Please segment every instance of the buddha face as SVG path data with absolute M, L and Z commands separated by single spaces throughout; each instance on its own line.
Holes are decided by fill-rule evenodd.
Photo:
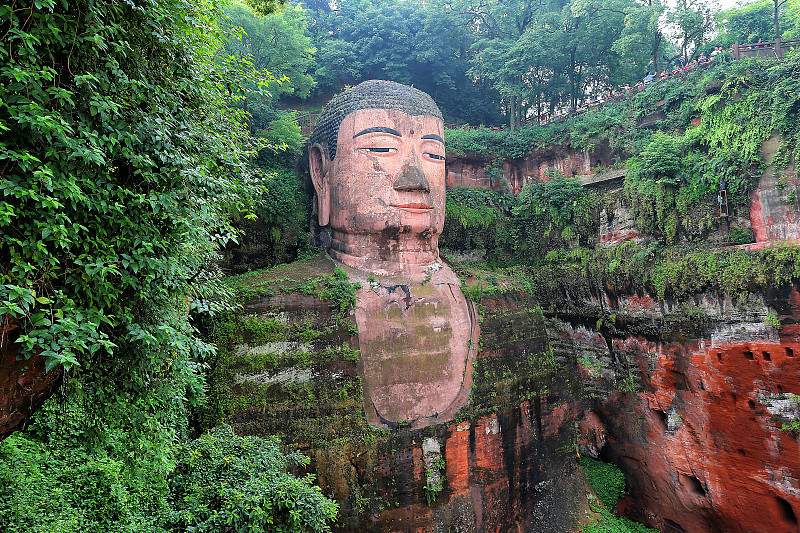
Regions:
M 311 154 L 311 172 L 318 198 L 320 225 L 329 225 L 333 231 L 333 247 L 350 255 L 388 261 L 414 262 L 415 254 L 438 256 L 438 237 L 443 228 L 445 199 L 445 157 L 442 120 L 432 115 L 413 116 L 394 109 L 361 109 L 348 114 L 340 124 L 335 158 L 331 161 L 320 145 L 314 145 Z

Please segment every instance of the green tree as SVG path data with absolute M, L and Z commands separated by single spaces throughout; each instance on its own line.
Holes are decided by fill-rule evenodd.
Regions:
M 627 7 L 624 26 L 620 37 L 613 45 L 614 50 L 618 51 L 629 67 L 632 79 L 641 79 L 648 71 L 659 72 L 661 66 L 667 66 L 660 60 L 665 48 L 666 41 L 660 21 L 665 9 L 665 5 L 658 0 L 648 0 L 643 3 L 634 3 Z
M 772 7 L 772 0 L 761 0 L 738 7 L 721 11 L 716 15 L 717 25 L 720 34 L 713 42 L 726 48 L 735 43 L 753 43 L 759 40 L 768 41 L 773 38 Z
M 787 39 L 793 39 L 800 38 L 800 1 L 796 0 L 791 0 L 786 6 L 786 10 L 784 11 L 786 19 L 784 26 L 786 29 L 783 37 Z
M 690 57 L 698 51 L 700 47 L 706 43 L 714 25 L 714 14 L 709 4 L 704 0 L 678 0 L 675 5 L 667 12 L 666 19 L 673 29 L 672 38 L 676 45 L 678 52 L 672 57 L 670 61 L 683 58 L 684 63 L 688 63 Z
M 305 9 L 298 5 L 289 5 L 268 15 L 258 15 L 242 2 L 236 2 L 225 10 L 237 35 L 226 42 L 224 49 L 226 53 L 251 62 L 254 67 L 260 71 L 269 73 L 279 80 L 265 88 L 254 84 L 248 85 L 244 109 L 251 115 L 250 122 L 251 132 L 262 131 L 269 122 L 278 118 L 278 98 L 291 95 L 301 99 L 307 98 L 315 88 L 316 82 L 312 74 L 316 67 L 316 49 L 311 44 Z
M 308 464 L 308 458 L 298 453 L 283 455 L 278 438 L 237 437 L 229 426 L 221 426 L 214 429 L 188 445 L 180 456 L 176 469 L 169 479 L 172 502 L 175 508 L 171 524 L 179 530 L 202 531 L 221 531 L 230 529 L 237 532 L 266 531 L 278 533 L 317 532 L 330 531 L 329 521 L 335 518 L 338 508 L 337 504 L 323 495 L 318 487 L 313 485 L 313 473 L 299 479 L 285 471 L 289 468 Z
M 342 85 L 355 84 L 367 79 L 386 79 L 412 85 L 430 94 L 438 103 L 448 121 L 459 122 L 495 122 L 497 118 L 493 93 L 484 85 L 466 77 L 472 37 L 468 26 L 451 5 L 439 2 L 425 3 L 414 1 L 397 3 L 386 0 L 342 0 L 333 10 L 325 6 L 311 11 L 313 39 L 319 51 L 319 69 L 315 72 L 322 91 L 337 91 Z
M 618 81 L 619 57 L 612 44 L 619 38 L 627 0 L 613 0 L 606 2 L 587 0 L 574 0 L 541 4 L 521 2 L 516 15 L 509 13 L 514 10 L 504 3 L 491 3 L 481 4 L 468 10 L 476 24 L 483 21 L 485 38 L 476 40 L 470 75 L 490 80 L 504 99 L 507 117 L 512 128 L 526 117 L 531 106 L 539 113 L 566 105 L 573 108 L 588 94 L 603 92 Z
M 67 370 L 78 368 L 85 379 L 116 380 L 98 400 L 117 393 L 141 394 L 209 349 L 194 337 L 187 312 L 206 301 L 213 270 L 212 256 L 219 242 L 232 237 L 226 215 L 245 206 L 248 150 L 242 112 L 229 107 L 239 98 L 243 73 L 231 63 L 214 63 L 213 54 L 223 37 L 215 22 L 220 14 L 216 4 L 175 0 L 142 6 L 87 1 L 63 2 L 34 0 L 0 7 L 0 17 L 12 38 L 0 51 L 0 124 L 3 164 L 0 185 L 4 199 L 0 219 L 0 313 L 18 322 L 24 332 L 19 338 L 23 358 L 41 352 L 50 368 L 60 364 Z
M 215 22 L 223 17 L 219 4 L 201 1 L 119 2 L 33 0 L 0 5 L 0 20 L 5 32 L 0 54 L 0 228 L 0 316 L 20 325 L 21 357 L 42 354 L 49 369 L 60 365 L 67 371 L 65 399 L 52 398 L 28 426 L 0 444 L 0 529 L 6 531 L 104 532 L 109 531 L 164 531 L 168 513 L 167 476 L 175 467 L 176 444 L 188 439 L 188 409 L 203 400 L 203 362 L 214 348 L 198 339 L 192 321 L 199 312 L 212 313 L 226 302 L 214 267 L 218 246 L 235 237 L 229 217 L 249 208 L 254 188 L 248 163 L 252 156 L 241 100 L 245 87 L 273 80 L 244 63 L 216 56 L 225 36 Z M 294 509 L 292 521 L 319 524 L 318 511 L 331 516 L 331 502 L 315 500 L 321 507 Z M 275 456 L 276 475 L 285 480 L 280 456 Z M 240 485 L 230 489 L 244 496 L 251 494 Z

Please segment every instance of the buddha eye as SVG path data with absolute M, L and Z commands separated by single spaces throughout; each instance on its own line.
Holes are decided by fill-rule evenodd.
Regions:
M 365 150 L 372 153 L 385 153 L 396 152 L 397 150 L 396 148 L 384 147 L 369 147 L 363 149 Z
M 438 154 L 430 153 L 425 153 L 424 155 L 428 156 L 430 158 L 438 161 L 439 160 L 443 160 L 446 158 L 443 156 Z

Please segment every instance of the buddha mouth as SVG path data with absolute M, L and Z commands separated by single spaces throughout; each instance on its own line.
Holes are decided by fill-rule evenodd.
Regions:
M 413 213 L 425 213 L 430 211 L 434 208 L 426 204 L 420 203 L 409 203 L 407 204 L 402 204 L 398 205 L 390 204 L 390 207 L 401 209 L 408 212 Z

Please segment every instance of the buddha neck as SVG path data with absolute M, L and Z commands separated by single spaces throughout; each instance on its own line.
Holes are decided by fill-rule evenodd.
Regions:
M 361 235 L 341 232 L 334 230 L 332 234 L 331 246 L 329 252 L 331 257 L 350 267 L 361 271 L 384 276 L 407 276 L 413 279 L 418 278 L 423 279 L 429 272 L 431 266 L 439 260 L 438 243 L 438 235 L 432 238 L 428 236 L 422 238 L 420 234 L 401 234 L 388 238 L 382 234 Z

